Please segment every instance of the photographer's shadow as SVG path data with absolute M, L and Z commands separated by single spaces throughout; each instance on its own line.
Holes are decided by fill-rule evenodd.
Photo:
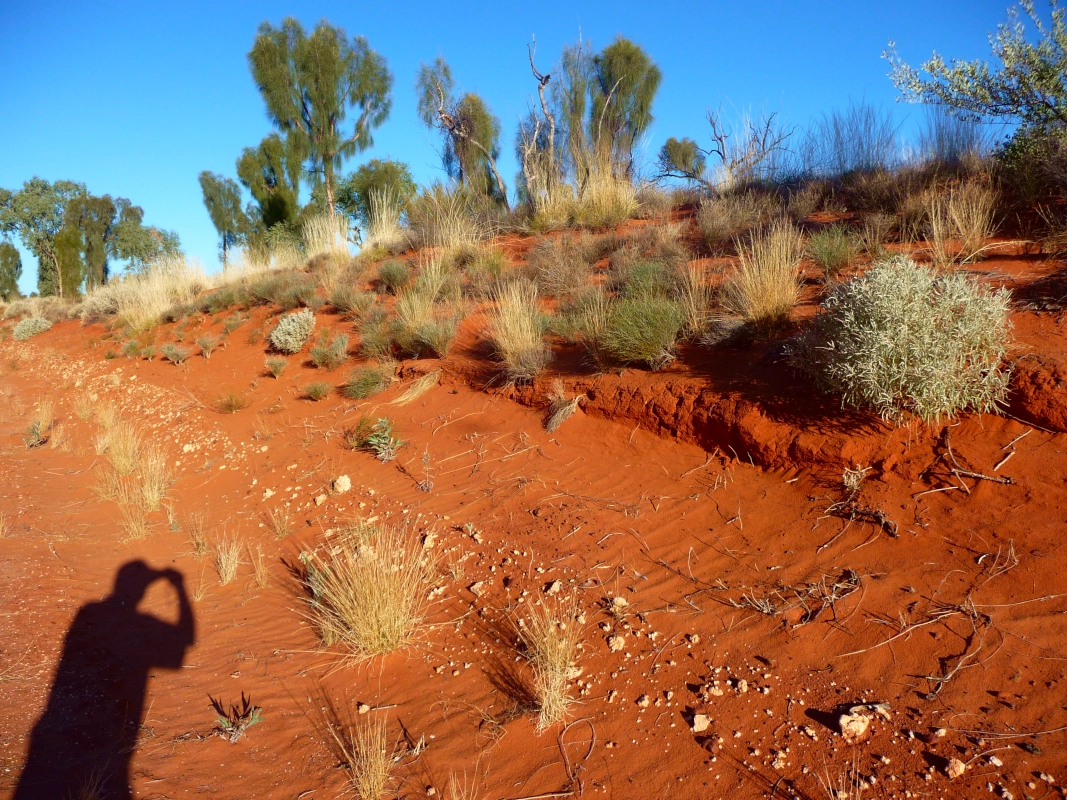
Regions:
M 68 632 L 47 705 L 32 733 L 27 757 L 14 799 L 82 797 L 87 792 L 106 798 L 131 798 L 129 763 L 143 719 L 148 676 L 153 669 L 177 669 L 182 666 L 187 648 L 195 641 L 194 617 L 181 574 L 173 569 L 154 571 L 142 561 L 132 561 L 119 568 L 112 593 L 102 600 L 82 606 Z M 180 618 L 173 624 L 136 610 L 148 588 L 159 579 L 170 582 L 176 591 Z

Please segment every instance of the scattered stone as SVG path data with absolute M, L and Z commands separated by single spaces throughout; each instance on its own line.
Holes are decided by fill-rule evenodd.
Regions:
M 1049 784 L 1055 784 L 1055 780 L 1052 776 L 1046 773 L 1042 772 L 1037 776 L 1041 780 Z
M 422 542 L 422 546 L 424 550 L 432 550 L 435 545 L 437 537 L 436 533 L 432 531 L 425 533 Z
M 945 772 L 949 779 L 953 780 L 964 774 L 967 769 L 967 765 L 957 758 L 950 758 L 945 768 Z
M 369 705 L 365 703 L 360 703 L 358 706 L 358 713 L 361 715 L 368 713 L 371 709 Z
M 707 715 L 701 714 L 695 714 L 692 719 L 691 728 L 692 732 L 697 733 L 701 733 L 707 730 L 710 726 L 711 720 Z
M 350 478 L 346 475 L 340 475 L 333 483 L 333 491 L 337 494 L 342 494 L 348 492 L 352 486 Z
M 690 644 L 695 645 L 700 643 L 700 637 L 697 633 L 687 634 L 687 640 Z
M 864 737 L 869 727 L 870 722 L 870 718 L 862 713 L 843 713 L 838 718 L 837 722 L 842 736 L 848 744 L 855 743 Z
M 735 687 L 738 693 L 747 693 L 748 689 L 748 682 L 744 679 L 736 680 Z
M 327 498 L 326 494 L 321 494 L 316 496 L 314 500 L 316 506 L 322 506 L 326 502 Z
M 651 701 L 647 694 L 639 697 L 636 702 L 637 706 L 643 709 L 650 707 Z
M 266 500 L 275 495 L 274 491 L 268 488 L 263 491 L 263 499 Z
M 1003 766 L 1003 761 L 994 755 L 990 755 L 987 760 L 989 765 L 998 768 Z
M 485 581 L 478 581 L 471 584 L 468 588 L 476 597 L 480 597 L 483 589 L 485 585 Z
M 818 742 L 818 736 L 816 731 L 810 726 L 805 726 L 802 728 L 802 732 L 814 741 Z
M 562 590 L 563 586 L 562 581 L 556 580 L 550 584 L 546 587 L 545 592 L 550 595 L 556 594 Z
M 620 652 L 625 646 L 624 637 L 618 634 L 613 634 L 607 638 L 607 643 L 610 652 Z

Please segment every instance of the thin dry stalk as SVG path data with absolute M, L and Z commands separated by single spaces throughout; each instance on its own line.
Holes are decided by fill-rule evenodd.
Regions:
M 478 789 L 478 783 L 477 774 L 469 782 L 465 771 L 460 778 L 456 772 L 452 771 L 449 775 L 448 788 L 448 800 L 480 800 L 481 795 Z
M 264 516 L 265 521 L 276 537 L 283 538 L 289 534 L 291 530 L 291 523 L 288 511 L 283 508 L 275 508 L 267 511 Z
M 549 411 L 545 426 L 547 432 L 554 432 L 578 409 L 580 402 L 587 398 L 583 393 L 570 399 L 566 398 L 562 381 L 556 379 L 553 383 L 553 390 L 549 397 Z
M 996 225 L 994 217 L 999 195 L 992 187 L 974 182 L 969 182 L 956 189 L 950 196 L 948 208 L 956 234 L 960 241 L 960 255 L 961 263 L 968 263 L 976 259 L 985 248 L 985 244 L 996 232 Z
M 690 264 L 683 274 L 679 295 L 679 303 L 685 316 L 685 325 L 683 329 L 683 336 L 688 339 L 700 337 L 706 332 L 711 318 L 710 313 L 714 300 L 714 291 L 707 281 L 706 271 L 701 266 Z
M 7 537 L 10 533 L 5 512 L 0 512 L 0 539 Z
M 581 632 L 577 620 L 578 608 L 576 599 L 572 596 L 551 604 L 547 598 L 539 605 L 530 605 L 527 610 L 527 618 L 516 625 L 518 636 L 524 647 L 524 654 L 535 671 L 534 690 L 539 706 L 538 730 L 542 730 L 564 719 L 573 700 L 568 694 L 569 682 L 576 673 L 574 662 Z
M 60 449 L 67 453 L 70 449 L 70 437 L 64 424 L 61 423 L 54 426 L 49 437 L 49 444 L 52 449 Z
M 387 722 L 384 717 L 364 725 L 343 727 L 333 722 L 327 722 L 327 727 L 341 759 L 349 771 L 349 779 L 355 795 L 361 800 L 379 800 L 389 786 L 396 748 L 390 749 L 387 731 Z
M 235 580 L 241 560 L 241 554 L 243 547 L 243 543 L 239 538 L 235 537 L 224 537 L 217 542 L 215 550 L 215 565 L 220 585 L 225 585 Z
M 205 516 L 203 512 L 192 512 L 189 516 L 188 521 L 189 535 L 193 548 L 193 554 L 198 558 L 203 558 L 207 552 L 207 539 L 205 529 Z
M 165 455 L 161 449 L 155 446 L 148 446 L 143 449 L 140 464 L 141 489 L 147 511 L 158 511 L 162 502 L 166 497 L 171 480 L 166 464 Z
M 131 477 L 116 477 L 114 499 L 118 503 L 120 511 L 120 524 L 128 540 L 139 540 L 145 538 L 150 531 L 147 516 L 149 511 L 141 487 L 136 479 Z
M 104 427 L 102 441 L 98 437 L 98 447 L 102 442 L 103 448 L 103 452 L 114 469 L 119 476 L 127 476 L 133 474 L 140 464 L 142 448 L 142 438 L 139 429 L 133 424 L 123 420 L 115 419 L 109 424 Z

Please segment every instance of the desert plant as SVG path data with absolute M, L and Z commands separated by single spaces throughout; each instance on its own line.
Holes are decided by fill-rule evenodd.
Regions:
M 560 236 L 539 241 L 532 248 L 527 259 L 528 268 L 538 287 L 545 294 L 556 297 L 563 297 L 578 291 L 587 283 L 593 269 L 586 259 L 585 249 L 579 241 L 567 236 Z
M 676 343 L 685 323 L 685 315 L 676 303 L 668 299 L 652 296 L 622 298 L 612 303 L 609 309 L 602 339 L 603 349 L 614 359 L 624 362 L 644 362 L 654 369 L 662 368 L 673 360 Z
M 234 414 L 248 407 L 251 402 L 247 396 L 241 393 L 234 391 L 229 391 L 224 395 L 216 399 L 213 404 L 214 408 L 220 413 L 229 414 Z
M 244 545 L 240 538 L 227 536 L 217 541 L 215 549 L 215 565 L 220 585 L 226 585 L 235 579 L 241 562 L 241 556 Z
M 229 335 L 233 333 L 239 326 L 245 322 L 247 318 L 239 313 L 234 313 L 227 317 L 223 322 L 223 327 L 226 334 Z
M 267 369 L 275 379 L 279 379 L 288 364 L 287 359 L 280 357 L 269 357 L 265 359 L 265 365 Z
M 136 358 L 140 352 L 140 345 L 137 340 L 131 339 L 125 342 L 121 350 L 122 354 L 129 359 Z
M 164 345 L 160 348 L 160 352 L 165 359 L 176 365 L 182 365 L 188 358 L 190 354 L 190 350 L 173 343 L 169 343 Z
M 687 265 L 685 271 L 681 273 L 676 300 L 684 315 L 685 323 L 681 334 L 686 338 L 691 339 L 699 337 L 707 330 L 714 298 L 714 290 L 708 281 L 706 271 L 698 265 Z
M 777 221 L 769 229 L 754 234 L 748 244 L 740 248 L 738 266 L 725 282 L 722 291 L 722 301 L 727 310 L 739 316 L 760 330 L 775 326 L 786 320 L 799 297 L 800 289 L 799 262 L 804 249 L 800 232 L 789 221 Z
M 283 508 L 274 508 L 265 512 L 264 519 L 277 538 L 283 538 L 289 534 L 291 529 L 291 522 L 288 512 Z
M 46 319 L 38 317 L 31 317 L 20 320 L 14 327 L 13 334 L 13 338 L 18 341 L 25 341 L 38 334 L 47 331 L 52 327 L 52 322 Z
M 365 399 L 384 391 L 391 383 L 393 370 L 390 365 L 384 364 L 380 365 L 367 365 L 354 370 L 342 390 L 342 394 L 347 398 L 356 400 Z
M 330 383 L 324 382 L 314 382 L 304 386 L 304 394 L 309 399 L 317 402 L 327 397 L 332 392 L 333 387 Z
M 218 735 L 231 743 L 235 743 L 248 734 L 247 730 L 262 720 L 262 708 L 252 704 L 250 698 L 242 694 L 240 705 L 233 703 L 227 707 L 219 700 L 210 697 L 212 706 L 216 713 L 217 725 L 215 731 Z
M 949 200 L 949 211 L 955 232 L 959 239 L 961 248 L 960 256 L 962 263 L 968 263 L 976 259 L 984 249 L 986 241 L 996 233 L 995 213 L 999 196 L 994 188 L 974 181 L 964 184 L 952 191 Z
M 395 435 L 393 424 L 390 418 L 385 417 L 378 420 L 372 425 L 362 448 L 372 452 L 382 463 L 395 459 L 398 449 L 403 446 L 403 441 Z
M 552 391 L 549 397 L 548 413 L 545 422 L 545 428 L 547 432 L 551 433 L 558 429 L 564 422 L 572 416 L 586 396 L 581 394 L 569 399 L 566 395 L 562 381 L 557 379 L 553 383 Z
M 544 340 L 545 323 L 537 305 L 537 287 L 531 283 L 524 281 L 510 283 L 501 288 L 496 295 L 496 306 L 490 314 L 489 333 L 498 357 L 504 365 L 506 375 L 509 381 L 530 381 L 544 369 L 551 357 L 551 350 Z
M 98 444 L 98 451 L 106 455 L 108 461 L 117 474 L 121 476 L 132 475 L 140 465 L 143 448 L 143 440 L 141 432 L 137 426 L 127 421 L 118 418 L 105 412 L 100 418 L 102 429 Z
M 750 191 L 742 194 L 731 194 L 709 198 L 703 201 L 696 215 L 696 221 L 708 247 L 714 251 L 726 250 L 733 241 L 759 227 L 768 224 L 781 213 L 781 205 L 774 195 Z
M 578 674 L 575 665 L 578 644 L 581 634 L 577 602 L 572 597 L 554 602 L 546 598 L 539 604 L 527 604 L 526 616 L 521 625 L 516 624 L 516 633 L 524 648 L 524 655 L 533 668 L 535 676 L 533 689 L 539 705 L 538 729 L 542 730 L 564 719 L 573 700 L 568 693 L 569 682 Z
M 607 361 L 607 355 L 604 351 L 604 339 L 611 303 L 601 287 L 590 287 L 562 306 L 558 315 L 552 321 L 553 331 L 569 341 L 582 345 L 596 366 L 603 367 Z
M 969 409 L 985 412 L 993 411 L 1006 395 L 1010 372 L 1001 365 L 1010 343 L 1009 293 L 1006 289 L 992 290 L 959 273 L 940 274 L 901 256 L 880 263 L 862 276 L 834 288 L 814 322 L 790 349 L 795 363 L 814 378 L 824 390 L 842 395 L 842 405 L 874 407 L 885 419 L 900 419 L 909 412 L 928 422 Z
M 207 552 L 207 541 L 205 519 L 203 512 L 192 512 L 189 516 L 187 524 L 190 540 L 193 547 L 193 554 L 198 558 L 202 558 Z
M 328 720 L 327 727 L 341 761 L 347 766 L 352 790 L 358 800 L 379 800 L 388 788 L 394 761 L 394 748 L 390 748 L 387 733 L 387 725 L 384 717 L 377 720 L 356 726 L 343 726 L 336 720 Z
M 302 309 L 282 317 L 270 335 L 271 344 L 280 352 L 291 355 L 301 352 L 311 335 L 315 325 L 315 315 L 310 309 Z
M 322 255 L 347 257 L 349 253 L 347 240 L 348 230 L 347 218 L 343 215 L 333 213 L 326 215 L 318 215 L 307 218 L 301 228 L 301 236 L 306 257 L 310 260 Z
M 417 248 L 434 247 L 452 248 L 461 245 L 475 244 L 490 235 L 493 229 L 479 223 L 475 216 L 471 193 L 459 188 L 452 190 L 438 183 L 421 192 L 409 202 L 406 213 L 408 235 L 412 245 Z
M 143 449 L 139 462 L 140 486 L 146 510 L 150 512 L 158 511 L 162 502 L 166 497 L 171 481 L 169 471 L 166 465 L 166 457 L 162 449 L 154 445 L 146 445 Z
M 196 339 L 196 345 L 201 348 L 201 351 L 205 359 L 210 359 L 211 353 L 219 345 L 219 338 L 211 334 L 206 334 Z
M 333 535 L 330 548 L 322 552 L 305 553 L 300 556 L 306 568 L 305 583 L 310 595 L 311 612 L 324 642 L 329 645 L 337 643 L 346 647 L 356 659 L 361 659 L 391 652 L 410 643 L 422 623 L 427 603 L 426 586 L 435 574 L 434 562 L 415 537 L 406 530 L 390 527 L 380 527 L 361 521 Z
M 394 259 L 390 259 L 381 264 L 378 271 L 379 280 L 391 293 L 396 294 L 411 280 L 411 268 L 404 262 Z
M 311 360 L 317 367 L 331 371 L 343 364 L 348 358 L 348 335 L 343 333 L 330 337 L 328 332 L 324 331 L 318 343 L 310 349 Z
M 269 567 L 265 561 L 261 545 L 257 542 L 255 547 L 248 545 L 247 549 L 250 563 L 253 569 L 253 581 L 258 588 L 262 589 L 268 587 L 270 583 L 270 572 Z
M 374 301 L 374 294 L 360 291 L 348 286 L 344 286 L 334 289 L 329 296 L 329 303 L 349 319 L 360 319 L 367 313 Z
M 824 228 L 811 235 L 807 245 L 807 253 L 823 270 L 828 279 L 834 279 L 841 271 L 849 266 L 855 255 L 855 248 L 852 236 L 846 227 L 838 223 L 827 228 Z
M 416 357 L 421 357 L 428 351 L 439 357 L 445 357 L 455 337 L 462 314 L 461 306 L 436 302 L 436 290 L 418 284 L 398 296 L 396 306 L 396 323 L 392 332 L 394 341 L 400 348 Z

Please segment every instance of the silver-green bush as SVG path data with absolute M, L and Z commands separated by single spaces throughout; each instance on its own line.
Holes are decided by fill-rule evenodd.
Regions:
M 883 418 L 899 420 L 909 411 L 927 422 L 965 410 L 993 411 L 1006 395 L 1010 372 L 1001 364 L 1010 344 L 1012 327 L 1008 317 L 1010 294 L 1006 289 L 993 290 L 958 272 L 940 274 L 901 255 L 879 263 L 862 276 L 834 287 L 811 326 L 790 347 L 794 363 L 814 378 L 824 390 L 841 395 L 843 405 L 875 408 Z
M 662 368 L 674 360 L 674 350 L 685 320 L 684 314 L 676 304 L 669 300 L 656 297 L 637 297 L 618 300 L 610 306 L 603 335 L 603 348 L 612 357 L 623 362 L 645 362 L 654 369 Z
M 279 351 L 291 355 L 300 352 L 310 338 L 315 325 L 315 316 L 311 310 L 305 308 L 282 317 L 270 335 L 271 344 Z
M 20 321 L 14 326 L 13 337 L 19 341 L 25 341 L 35 335 L 49 330 L 52 326 L 52 322 L 44 318 L 38 317 L 30 317 Z

